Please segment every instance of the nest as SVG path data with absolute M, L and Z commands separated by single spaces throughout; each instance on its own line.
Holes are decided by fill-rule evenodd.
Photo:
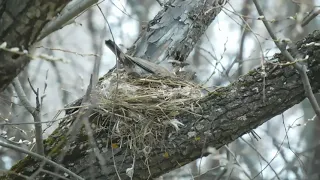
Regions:
M 112 137 L 119 137 L 119 142 L 129 142 L 130 148 L 135 147 L 141 149 L 151 148 L 155 146 L 159 147 L 159 143 L 168 137 L 165 134 L 177 132 L 183 126 L 182 119 L 178 119 L 177 116 L 182 114 L 189 113 L 196 114 L 195 110 L 198 106 L 197 101 L 202 97 L 201 88 L 196 84 L 173 77 L 157 77 L 153 76 L 134 78 L 128 76 L 124 73 L 122 74 L 110 73 L 109 75 L 100 80 L 98 97 L 99 101 L 99 113 L 103 116 L 102 121 L 104 125 L 106 121 L 112 124 Z M 124 137 L 127 141 L 122 141 Z

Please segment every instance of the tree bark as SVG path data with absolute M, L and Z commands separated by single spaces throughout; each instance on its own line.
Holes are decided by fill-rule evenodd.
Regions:
M 6 42 L 8 48 L 18 47 L 20 51 L 27 50 L 35 41 L 43 27 L 63 9 L 67 4 L 71 0 L 57 0 L 53 1 L 49 0 L 0 0 L 0 44 Z M 30 60 L 27 56 L 21 55 L 13 54 L 0 49 L 0 91 L 3 91 L 12 81 L 24 68 L 28 64 Z
M 185 61 L 194 46 L 211 23 L 220 12 L 222 8 L 228 1 L 220 0 L 200 0 L 196 1 L 192 0 L 171 0 L 170 6 L 166 6 L 149 23 L 146 31 L 142 32 L 133 46 L 129 50 L 128 54 L 155 62 L 164 64 L 167 59 L 174 59 L 182 62 Z

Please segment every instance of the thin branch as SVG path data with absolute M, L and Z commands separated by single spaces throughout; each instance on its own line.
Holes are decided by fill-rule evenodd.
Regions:
M 162 7 L 163 7 L 163 3 L 159 0 L 156 0 L 157 3 Z
M 56 173 L 54 173 L 50 171 L 43 169 L 42 168 L 41 172 L 49 174 L 53 176 L 53 177 L 57 177 L 64 180 L 68 180 L 70 179 Z
M 252 180 L 252 178 L 250 176 L 246 171 L 241 165 L 237 159 L 235 154 L 231 151 L 227 145 L 224 146 L 224 147 L 226 150 L 232 157 L 235 163 L 236 164 L 237 164 L 248 179 Z
M 15 150 L 22 153 L 27 154 L 35 158 L 42 160 L 51 165 L 54 167 L 55 167 L 63 172 L 64 172 L 75 178 L 79 180 L 84 180 L 83 178 L 74 173 L 68 169 L 58 164 L 53 161 L 50 160 L 45 157 L 38 154 L 24 149 L 20 147 L 18 147 L 14 145 L 8 144 L 0 141 L 0 146 Z
M 103 173 L 106 175 L 109 174 L 106 172 L 108 172 L 106 164 L 106 159 L 102 155 L 96 143 L 96 141 L 94 137 L 94 133 L 89 122 L 89 117 L 93 110 L 93 106 L 91 105 L 88 110 L 84 113 L 82 117 L 80 118 L 82 123 L 84 124 L 88 137 L 89 142 L 92 148 L 93 148 L 93 152 L 95 156 L 94 158 L 97 158 Z M 93 87 L 95 87 L 97 80 L 94 80 L 93 75 L 91 75 L 90 81 L 85 95 L 83 99 L 82 104 L 85 104 L 90 103 L 90 97 Z
M 6 174 L 4 173 L 8 174 L 12 174 L 25 179 L 28 180 L 29 180 L 29 177 L 21 174 L 20 173 L 16 173 L 16 172 L 10 170 L 6 170 L 0 169 L 0 174 Z
M 20 125 L 35 124 L 40 124 L 53 123 L 58 121 L 60 120 L 50 120 L 48 121 L 34 122 L 19 122 L 15 123 L 11 122 L 7 123 L 0 123 L 0 126 L 5 126 Z
M 223 178 L 223 176 L 227 173 L 228 169 L 226 168 L 224 168 L 217 176 L 215 180 L 219 180 Z
M 256 151 L 261 158 L 261 159 L 267 163 L 268 163 L 268 162 L 258 150 L 251 144 L 242 137 L 240 137 L 242 141 L 243 141 L 248 145 L 255 151 Z M 272 164 L 268 164 L 270 168 L 274 173 L 278 180 L 280 180 L 280 179 L 277 173 L 271 165 Z
M 311 14 L 310 14 L 306 17 L 305 18 L 302 22 L 301 25 L 303 28 L 305 26 L 312 20 L 320 14 L 320 10 L 316 10 L 318 11 L 315 11 Z
M 35 120 L 33 121 L 38 123 L 34 124 L 35 128 L 35 135 L 36 141 L 37 151 L 40 155 L 44 155 L 44 150 L 43 139 L 42 132 L 43 134 L 41 120 L 40 116 L 40 112 L 41 108 L 39 92 L 39 88 L 37 88 L 37 90 L 34 89 L 31 83 L 29 78 L 28 77 L 28 81 L 31 88 L 36 96 L 36 107 L 34 112 L 33 110 L 33 113 L 30 112 Z
M 16 92 L 22 105 L 26 108 L 28 112 L 32 113 L 36 110 L 35 109 L 31 104 L 27 98 L 25 93 L 21 85 L 19 80 L 16 78 L 15 78 L 12 83 L 12 87 Z
M 36 141 L 37 153 L 41 155 L 44 155 L 44 149 L 42 133 L 42 126 L 40 116 L 40 107 L 39 94 L 39 90 L 35 91 L 35 90 L 31 85 L 30 80 L 29 82 L 31 87 L 33 91 L 36 95 L 36 108 L 32 107 L 32 106 L 27 98 L 25 93 L 22 87 L 18 78 L 15 78 L 12 83 L 12 85 L 16 92 L 21 102 L 21 103 L 33 117 L 34 118 L 35 126 L 35 135 Z
M 60 29 L 75 17 L 79 14 L 84 11 L 88 8 L 92 6 L 94 4 L 98 2 L 98 0 L 76 0 L 71 2 L 63 9 L 63 10 L 59 16 L 55 19 L 49 22 L 43 29 L 37 40 L 39 41 L 53 32 Z
M 306 72 L 306 68 L 305 65 L 302 65 L 297 62 L 295 62 L 295 60 L 282 44 L 281 44 L 276 36 L 273 32 L 270 25 L 269 24 L 265 19 L 266 19 L 264 13 L 257 0 L 253 0 L 253 1 L 260 16 L 269 34 L 273 40 L 274 42 L 281 52 L 283 56 L 285 56 L 288 60 L 292 62 L 294 66 L 298 71 L 301 76 L 301 77 L 306 95 L 310 102 L 310 103 L 318 118 L 320 118 L 320 108 L 314 95 L 312 90 L 311 85 Z
M 279 148 L 278 148 L 276 153 L 273 157 L 267 164 L 263 169 L 262 167 L 262 170 L 252 179 L 254 179 L 259 176 L 259 174 L 263 172 L 275 159 L 282 150 L 281 148 L 283 145 L 286 139 L 287 139 L 288 133 L 291 128 L 286 129 L 285 127 L 285 136 L 280 144 Z M 297 119 L 292 123 L 293 125 Z M 278 177 L 280 174 L 282 173 L 278 173 Z M 272 178 L 273 179 L 276 177 Z

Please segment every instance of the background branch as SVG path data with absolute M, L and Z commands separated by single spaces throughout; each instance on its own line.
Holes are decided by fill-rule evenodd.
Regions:
M 291 54 L 287 51 L 286 46 L 281 45 L 279 41 L 280 41 L 273 32 L 269 24 L 266 20 L 266 18 L 257 0 L 253 0 L 254 3 L 260 16 L 270 35 L 274 42 L 281 52 L 286 58 L 288 60 L 294 64 L 294 66 L 299 72 L 300 73 L 306 95 L 310 102 L 312 107 L 316 114 L 319 119 L 320 117 L 320 108 L 316 99 L 312 91 L 312 88 L 310 83 L 306 72 L 307 70 L 305 66 L 306 65 L 300 64 L 294 59 Z M 285 43 L 287 42 L 282 42 Z
M 36 101 L 37 103 L 36 108 L 33 107 L 27 98 L 26 94 L 25 94 L 23 89 L 18 78 L 15 78 L 12 83 L 12 85 L 16 92 L 22 105 L 24 106 L 33 117 L 35 124 L 34 123 L 35 129 L 35 135 L 37 151 L 38 154 L 43 156 L 44 154 L 43 138 L 42 133 L 43 133 L 42 128 L 40 113 L 40 109 L 39 92 L 34 90 L 34 93 L 36 93 Z

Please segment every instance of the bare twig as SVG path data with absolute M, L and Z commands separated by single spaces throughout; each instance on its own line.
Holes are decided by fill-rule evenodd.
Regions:
M 163 4 L 160 0 L 156 0 L 159 5 L 162 6 L 163 6 Z
M 8 174 L 12 174 L 17 176 L 18 177 L 25 178 L 23 179 L 29 180 L 29 177 L 21 174 L 19 173 L 13 172 L 15 171 L 8 170 L 4 170 L 0 169 L 0 174 L 4 174 L 4 173 Z
M 15 78 L 12 83 L 12 85 L 16 92 L 21 102 L 21 103 L 33 117 L 34 118 L 35 126 L 35 135 L 36 141 L 37 153 L 41 155 L 44 155 L 44 150 L 42 132 L 42 126 L 40 116 L 40 107 L 39 94 L 39 90 L 35 91 L 35 90 L 31 85 L 30 80 L 29 82 L 31 87 L 33 91 L 36 95 L 36 108 L 35 108 L 32 106 L 27 98 L 25 93 L 22 87 L 18 78 Z
M 313 11 L 313 13 L 308 15 L 308 17 L 307 15 L 303 21 L 302 20 L 301 26 L 304 27 L 305 26 L 312 20 L 320 14 L 320 10 L 316 10 L 318 11 Z
M 98 2 L 98 0 L 75 0 L 68 4 L 61 13 L 61 15 L 57 17 L 53 20 L 48 23 L 43 29 L 37 40 L 39 41 L 53 32 L 61 28 L 79 14 L 84 11 L 88 8 L 92 6 L 94 4 Z
M 223 178 L 223 177 L 227 172 L 227 168 L 224 168 L 217 176 L 215 180 L 219 180 Z
M 281 147 L 282 147 L 284 143 L 287 138 L 289 130 L 291 129 L 289 125 L 289 127 L 287 130 L 285 127 L 285 136 L 280 144 L 279 148 L 278 148 L 276 153 L 273 158 L 269 161 L 265 167 L 263 168 L 262 169 L 253 179 L 254 179 L 259 176 L 259 174 L 263 172 L 275 159 L 282 150 Z M 281 173 L 281 170 L 278 174 L 279 177 Z M 293 125 L 297 119 L 292 123 Z M 299 159 L 299 157 L 295 156 L 296 157 Z M 274 179 L 275 179 L 275 177 L 271 178 Z
M 29 151 L 17 146 L 5 143 L 0 141 L 0 146 L 15 150 L 22 153 L 27 154 L 35 158 L 42 160 L 51 165 L 54 167 L 55 167 L 63 172 L 64 172 L 75 178 L 79 180 L 84 180 L 83 178 L 74 173 L 68 169 L 60 165 L 55 162 L 50 160 L 45 157 L 33 152 Z
M 63 176 L 56 173 L 54 173 L 50 171 L 43 169 L 42 168 L 41 172 L 52 175 L 54 177 L 56 177 L 63 180 L 68 180 L 70 179 Z
M 90 95 L 92 91 L 92 87 L 95 87 L 95 85 L 93 85 L 92 78 L 92 74 L 90 80 L 86 93 L 82 99 L 80 108 L 76 118 L 74 122 L 67 133 L 66 136 L 72 136 L 66 141 L 67 142 L 63 141 L 59 143 L 65 143 L 64 146 L 67 148 L 65 149 L 69 149 L 71 143 L 74 142 L 77 136 L 77 130 L 80 129 L 83 124 L 83 122 L 84 118 L 89 116 L 91 111 L 92 111 L 92 106 L 83 106 L 83 104 L 85 104 L 89 103 L 90 99 Z M 67 151 L 63 151 L 59 156 L 59 159 L 56 161 L 62 161 L 65 156 Z M 54 171 L 57 172 L 59 169 L 56 168 Z M 53 153 L 51 152 L 50 151 L 48 156 L 49 156 Z M 57 145 L 59 146 L 61 144 Z
M 107 25 L 111 36 L 113 41 L 115 41 L 114 37 L 110 24 L 102 10 L 99 5 L 97 6 L 103 17 Z M 121 179 L 120 175 L 118 171 L 118 167 L 116 166 L 115 159 L 114 154 L 115 156 L 114 148 L 113 150 L 112 145 L 111 147 L 112 157 L 114 165 L 114 168 L 118 178 Z M 116 64 L 114 68 L 120 69 L 119 59 L 118 58 L 119 54 L 116 53 Z M 116 83 L 116 92 L 115 90 L 116 94 L 118 92 L 119 84 L 120 83 Z M 119 75 L 118 71 L 116 71 L 117 73 L 117 81 L 120 78 Z M 112 138 L 112 133 L 111 135 L 111 140 Z
M 267 163 L 268 163 L 268 162 L 258 150 L 251 144 L 242 137 L 240 137 L 242 141 L 243 141 L 248 145 L 255 151 L 256 151 L 261 158 L 261 159 Z M 268 164 L 270 168 L 274 173 L 278 180 L 280 180 L 280 179 L 277 173 L 271 165 L 272 164 Z
M 94 41 L 99 42 L 99 43 L 93 43 L 93 49 L 97 50 L 96 51 L 95 53 L 100 55 L 95 57 L 93 70 L 92 71 L 92 75 L 90 79 L 90 82 L 88 86 L 86 94 L 82 103 L 82 104 L 87 103 L 89 103 L 90 97 L 91 91 L 92 93 L 92 88 L 95 87 L 98 82 L 99 76 L 99 72 L 101 64 L 101 55 L 103 47 L 103 43 L 100 43 L 100 42 L 103 38 L 106 33 L 106 26 L 104 26 L 103 31 L 101 31 L 100 35 L 101 36 Z M 93 155 L 96 156 L 91 158 L 96 159 L 98 159 L 98 161 L 104 174 L 107 174 L 106 159 L 102 156 L 100 151 L 96 143 L 96 141 L 94 137 L 94 133 L 89 122 L 89 115 L 92 113 L 93 107 L 90 103 L 88 111 L 82 116 L 82 120 L 81 120 L 84 124 L 88 138 L 90 144 L 93 150 Z M 93 24 L 93 21 L 89 21 L 88 27 L 91 33 L 93 39 L 94 38 L 96 33 L 97 35 L 97 31 Z M 90 19 L 94 19 L 93 12 L 94 11 L 90 11 L 89 15 Z M 100 9 L 101 9 L 99 5 L 96 6 Z M 88 102 L 83 102 L 86 100 Z
M 301 77 L 306 95 L 309 100 L 312 107 L 319 119 L 320 117 L 320 108 L 314 95 L 306 72 L 306 67 L 297 62 L 293 64 L 294 66 L 298 71 L 301 76 Z M 253 0 L 254 3 L 261 19 L 265 26 L 269 34 L 273 40 L 274 42 L 281 52 L 289 61 L 294 62 L 295 62 L 295 60 L 282 44 L 279 41 L 276 36 L 273 32 L 269 24 L 265 19 L 264 13 L 257 0 Z
M 103 173 L 106 174 L 107 174 L 108 170 L 107 171 L 106 161 L 104 157 L 105 156 L 102 156 L 94 138 L 94 134 L 88 119 L 93 110 L 93 106 L 89 106 L 89 108 L 84 115 L 80 118 L 82 123 L 84 123 L 90 145 L 92 146 L 93 152 L 95 156 L 94 158 L 97 158 Z M 85 104 L 90 102 L 90 95 L 92 91 L 92 88 L 95 87 L 95 82 L 96 84 L 97 80 L 94 80 L 93 75 L 91 75 L 90 82 L 87 89 L 86 93 L 83 99 L 82 104 Z
M 89 56 L 97 57 L 101 57 L 100 55 L 92 53 L 80 53 L 78 52 L 65 49 L 54 48 L 42 46 L 38 46 L 34 48 L 40 49 L 41 48 L 47 50 L 53 51 L 57 51 L 66 53 L 70 53 L 74 55 L 77 55 L 83 57 L 91 57 Z
M 38 124 L 53 123 L 59 121 L 57 120 L 51 120 L 47 121 L 35 122 L 19 122 L 15 123 L 11 122 L 7 123 L 0 123 L 0 126 L 9 126 L 16 125 L 20 125 L 25 124 L 23 125 L 32 124 Z
M 242 32 L 240 44 L 239 51 L 237 56 L 226 73 L 227 77 L 228 75 L 230 70 L 234 64 L 235 61 L 239 62 L 238 63 L 237 77 L 243 74 L 244 70 L 243 62 L 244 58 L 243 59 L 244 53 L 245 41 L 249 33 L 247 26 L 251 26 L 253 24 L 248 21 L 248 18 L 244 18 L 247 16 L 251 13 L 252 9 L 253 8 L 250 8 L 251 1 L 247 0 L 243 3 L 242 11 L 241 9 L 241 15 L 245 17 L 242 18 L 242 25 L 241 23 L 242 31 Z
M 236 165 L 237 164 L 238 165 L 247 178 L 251 180 L 255 178 L 251 178 L 250 176 L 246 171 L 241 165 L 237 159 L 235 154 L 231 151 L 227 145 L 224 146 L 224 147 L 226 150 L 232 157 Z

